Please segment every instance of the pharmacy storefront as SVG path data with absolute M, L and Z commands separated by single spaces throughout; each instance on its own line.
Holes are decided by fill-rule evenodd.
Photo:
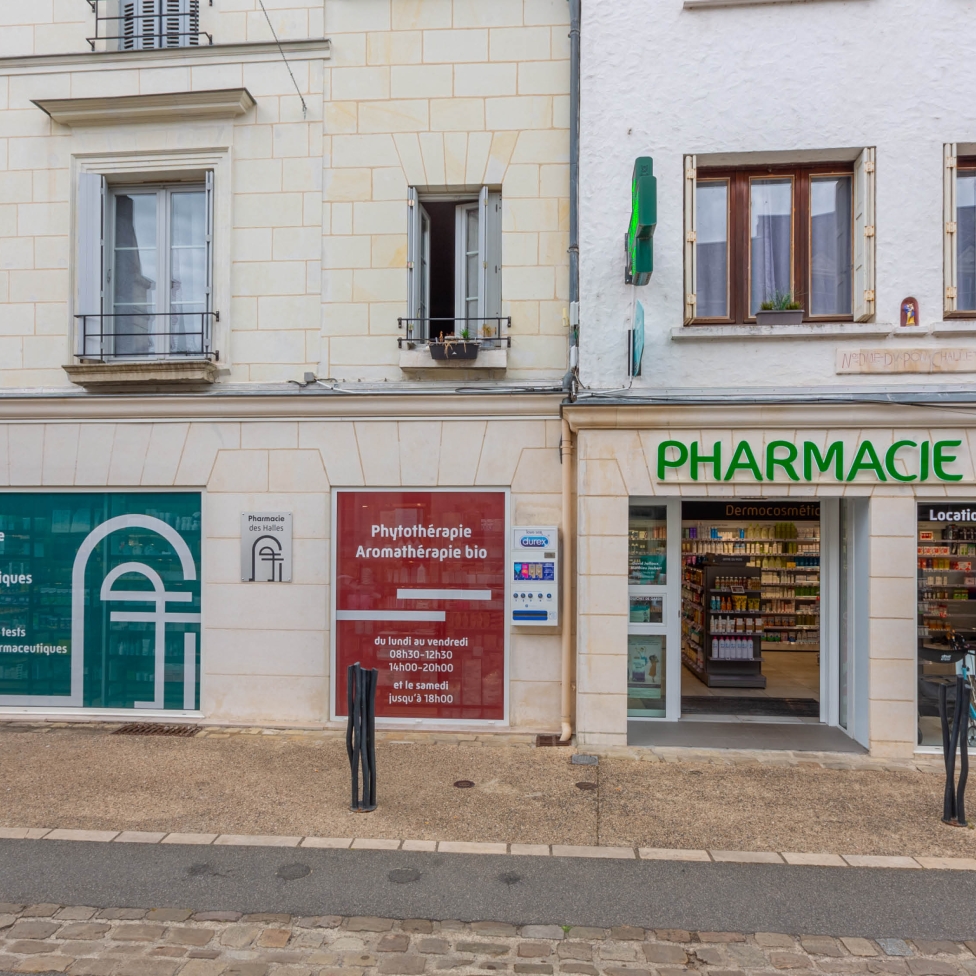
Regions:
M 812 748 L 861 747 L 879 755 L 903 755 L 939 746 L 936 679 L 956 667 L 941 661 L 943 646 L 954 633 L 976 642 L 976 552 L 976 480 L 969 430 L 947 411 L 869 404 L 856 409 L 859 426 L 851 427 L 851 409 L 818 405 L 699 407 L 588 404 L 566 407 L 578 451 L 578 733 L 581 742 L 717 744 L 731 723 Z
M 343 729 L 346 722 L 346 667 L 356 661 L 379 670 L 377 719 L 388 728 L 551 734 L 561 729 L 565 610 L 560 603 L 559 557 L 563 511 L 560 394 L 350 397 L 287 394 L 9 399 L 0 403 L 0 718 L 29 715 L 40 720 L 158 720 L 230 725 Z

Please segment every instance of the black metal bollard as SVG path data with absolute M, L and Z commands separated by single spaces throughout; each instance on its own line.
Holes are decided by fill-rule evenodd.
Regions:
M 365 669 L 357 662 L 347 668 L 347 707 L 348 713 L 346 742 L 351 771 L 351 809 L 360 812 L 369 812 L 376 809 L 375 715 L 375 697 L 378 674 L 376 669 Z M 360 769 L 362 773 L 362 791 L 360 791 Z
M 951 725 L 949 721 L 947 699 L 947 681 L 939 684 L 939 703 L 946 773 L 944 800 L 943 822 L 956 826 L 967 826 L 965 811 L 965 793 L 968 777 L 968 735 L 970 692 L 969 685 L 959 674 L 956 678 L 955 708 Z M 955 764 L 957 745 L 960 751 L 960 774 L 957 786 L 955 779 Z

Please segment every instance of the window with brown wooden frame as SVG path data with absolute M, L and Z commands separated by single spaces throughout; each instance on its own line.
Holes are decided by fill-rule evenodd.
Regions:
M 976 310 L 976 156 L 963 156 L 958 158 L 955 177 L 956 189 L 954 223 L 957 274 L 955 307 L 949 314 L 970 318 Z
M 763 303 L 797 302 L 804 311 L 804 321 L 849 321 L 854 319 L 854 166 L 850 163 L 784 168 L 696 169 L 694 196 L 694 323 L 699 324 L 743 324 L 753 322 Z

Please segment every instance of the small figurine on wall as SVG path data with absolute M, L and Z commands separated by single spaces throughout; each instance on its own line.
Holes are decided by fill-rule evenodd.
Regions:
M 917 326 L 919 323 L 919 305 L 917 300 L 913 297 L 907 297 L 901 304 L 901 312 L 900 323 L 902 327 L 911 326 Z

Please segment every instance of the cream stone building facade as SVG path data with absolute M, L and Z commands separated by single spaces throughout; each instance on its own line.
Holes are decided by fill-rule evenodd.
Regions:
M 485 658 L 437 666 L 461 709 L 447 709 L 437 727 L 560 731 L 565 652 L 560 626 L 529 628 L 510 623 L 509 542 L 512 527 L 561 525 L 566 510 L 560 460 L 562 382 L 569 356 L 570 10 L 566 0 L 162 0 L 135 8 L 122 0 L 42 0 L 0 12 L 0 554 L 14 580 L 0 614 L 0 709 L 5 714 L 187 716 L 211 722 L 340 727 L 343 674 L 332 664 L 343 595 L 335 596 L 338 490 L 411 489 L 404 504 L 462 505 L 483 497 L 504 502 L 505 521 L 490 520 L 493 592 Z M 275 585 L 242 581 L 242 514 L 280 511 L 292 516 L 291 581 Z M 389 720 L 425 728 L 428 711 Z M 438 361 L 427 343 L 446 334 Z M 478 339 L 477 359 L 461 356 Z

